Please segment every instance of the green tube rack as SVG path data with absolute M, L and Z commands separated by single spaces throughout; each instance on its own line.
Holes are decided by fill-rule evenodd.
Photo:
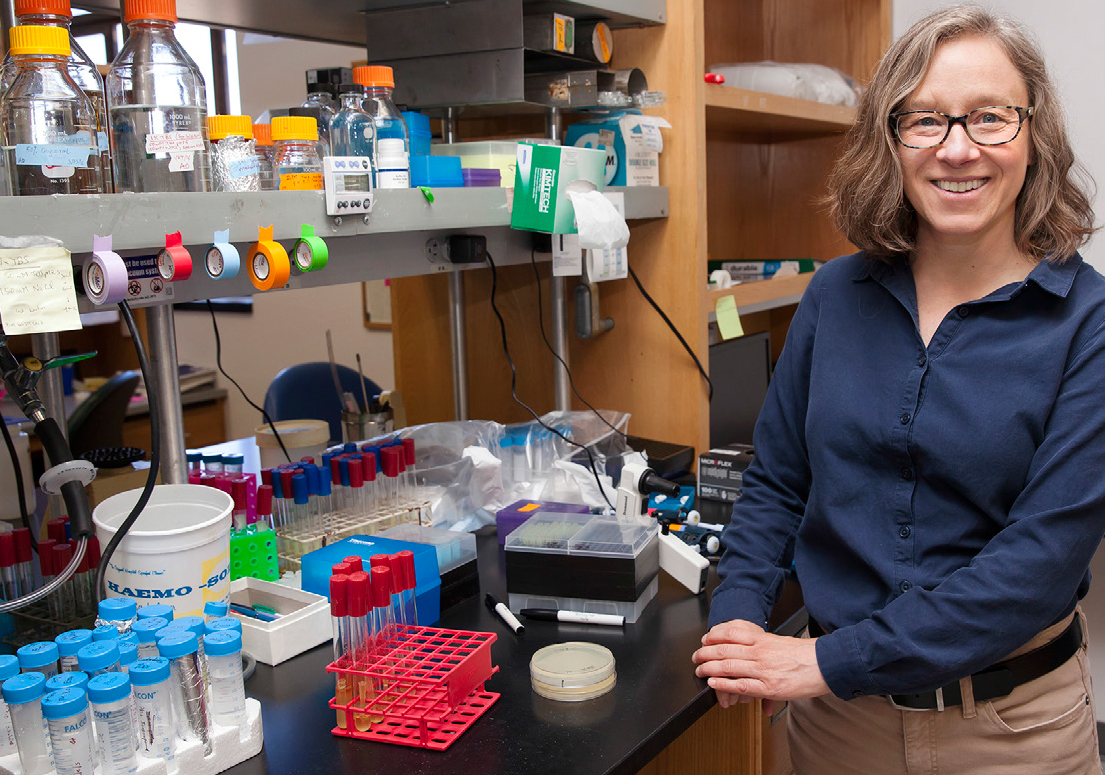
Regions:
M 232 529 L 230 540 L 230 566 L 231 580 L 248 577 L 269 581 L 278 581 L 280 576 L 278 564 L 277 540 L 275 531 L 271 528 L 259 531 L 252 526 L 244 529 Z

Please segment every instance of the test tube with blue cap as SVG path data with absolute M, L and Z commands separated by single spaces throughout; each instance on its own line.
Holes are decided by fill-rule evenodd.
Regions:
M 211 474 L 220 474 L 224 472 L 223 463 L 223 459 L 221 453 L 213 453 L 209 454 L 204 454 L 202 458 L 205 472 Z
M 59 652 L 60 671 L 65 672 L 78 670 L 77 655 L 80 648 L 93 642 L 93 632 L 86 629 L 73 629 L 59 635 L 55 639 Z
M 116 640 L 120 639 L 120 631 L 113 625 L 101 625 L 94 628 L 92 632 L 93 641 Z
M 45 693 L 46 676 L 37 672 L 28 672 L 6 679 L 0 687 L 0 691 L 9 710 L 18 751 L 22 775 L 48 775 L 54 771 L 53 757 L 42 711 L 41 700 Z
M 303 474 L 293 474 L 291 478 L 293 495 L 292 516 L 291 523 L 306 527 L 309 522 L 310 515 L 309 510 L 309 497 L 307 476 Z
M 88 683 L 87 692 L 93 715 L 102 775 L 129 775 L 137 771 L 136 743 L 137 733 L 135 727 L 136 717 L 129 675 L 121 673 L 99 675 Z
M 158 656 L 158 652 L 156 647 L 157 633 L 167 627 L 171 622 L 161 617 L 154 617 L 139 620 L 132 628 L 132 633 L 138 637 L 139 642 L 137 647 L 139 659 Z
M 62 672 L 46 680 L 44 689 L 46 693 L 66 688 L 78 688 L 83 691 L 87 689 L 89 678 L 86 673 L 80 671 Z M 92 722 L 91 710 L 86 708 L 90 730 Z
M 198 653 L 199 640 L 192 631 L 182 631 L 161 639 L 158 644 L 162 656 L 170 661 L 170 696 L 172 704 L 172 714 L 178 737 L 186 742 L 198 741 L 203 744 L 205 755 L 212 753 L 211 723 L 204 682 L 202 664 Z
M 95 765 L 92 732 L 89 721 L 87 692 L 82 688 L 70 687 L 49 692 L 41 698 L 42 713 L 46 721 L 55 767 L 57 775 L 86 775 L 93 772 Z
M 109 672 L 119 672 L 119 652 L 117 640 L 105 640 L 92 643 L 81 648 L 78 653 L 78 662 L 80 670 L 92 677 Z
M 120 671 L 124 673 L 128 672 L 131 664 L 138 660 L 138 644 L 119 640 L 117 644 L 119 651 L 119 663 Z
M 170 676 L 171 672 L 168 659 L 159 656 L 139 660 L 132 664 L 128 674 L 131 680 L 138 719 L 138 730 L 139 752 L 150 758 L 158 758 L 169 761 L 175 758 L 175 734 L 171 708 Z
M 241 658 L 242 640 L 240 633 L 232 630 L 221 630 L 206 635 L 202 638 L 207 659 L 211 702 L 211 714 L 215 723 L 224 726 L 236 726 L 244 730 L 247 718 L 242 662 Z
M 322 467 L 316 468 L 318 479 L 318 497 L 320 520 L 320 528 L 324 530 L 328 529 L 328 521 L 334 508 L 334 501 L 332 491 L 332 483 L 330 472 L 329 464 Z
M 242 627 L 241 620 L 236 617 L 227 615 L 222 617 L 215 618 L 208 620 L 205 624 L 205 634 L 210 634 L 225 630 L 230 630 L 242 634 Z
M 244 465 L 244 455 L 236 453 L 222 454 L 223 472 L 230 474 L 242 474 Z
M 137 619 L 138 610 L 136 601 L 126 597 L 110 597 L 100 601 L 98 605 L 98 614 L 95 622 L 95 626 L 110 625 L 115 627 L 120 634 L 125 634 Z
M 162 618 L 169 622 L 174 619 L 175 610 L 171 605 L 159 604 L 152 604 L 138 609 L 137 616 L 139 620 L 151 618 Z
M 224 601 L 210 601 L 205 603 L 203 613 L 205 622 L 209 622 L 214 619 L 226 617 L 229 611 L 229 604 Z
M 0 757 L 16 753 L 17 748 L 12 720 L 7 704 L 2 698 L 2 693 L 0 693 Z M 0 656 L 0 684 L 20 674 L 20 670 L 17 657 L 9 654 Z
M 16 653 L 22 673 L 37 672 L 43 674 L 46 679 L 59 673 L 58 665 L 59 653 L 57 644 L 53 642 L 42 641 L 27 644 L 19 648 Z

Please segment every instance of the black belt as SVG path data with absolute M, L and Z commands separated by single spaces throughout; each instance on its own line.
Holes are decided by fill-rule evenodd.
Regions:
M 1057 668 L 1075 655 L 1082 644 L 1083 636 L 1080 618 L 1076 613 L 1070 625 L 1058 636 L 1043 646 L 1017 657 L 998 662 L 976 673 L 971 676 L 974 700 L 980 702 L 1008 695 L 1018 686 L 1041 677 Z M 889 696 L 893 705 L 907 710 L 942 710 L 946 707 L 963 704 L 958 680 L 933 691 L 909 694 L 897 694 Z M 824 629 L 810 616 L 808 629 L 811 637 L 818 637 L 825 634 Z

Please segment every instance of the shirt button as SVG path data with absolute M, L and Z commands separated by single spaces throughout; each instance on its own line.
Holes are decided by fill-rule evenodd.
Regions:
M 908 413 L 903 413 L 900 417 L 900 423 L 903 425 L 908 425 L 911 419 L 911 415 Z
M 899 586 L 902 592 L 907 592 L 912 586 L 911 582 L 907 580 L 902 580 Z
M 901 526 L 899 530 L 899 534 L 902 539 L 905 539 L 909 537 L 911 533 L 911 528 L 908 526 Z
M 957 309 L 957 313 L 960 318 L 964 318 L 968 316 L 969 312 L 969 307 L 965 306 L 961 306 Z
M 917 362 L 919 367 L 924 367 L 927 362 L 927 358 L 925 354 L 921 353 L 918 357 Z
M 913 477 L 913 473 L 911 469 L 907 467 L 903 467 L 900 471 L 900 475 L 903 480 L 908 481 L 912 481 Z

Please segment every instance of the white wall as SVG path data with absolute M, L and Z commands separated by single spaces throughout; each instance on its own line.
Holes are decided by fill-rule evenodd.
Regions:
M 1100 140 L 1100 127 L 1105 124 L 1105 94 L 1100 87 L 1100 74 L 1105 71 L 1105 46 L 1101 46 L 1101 35 L 1105 27 L 1105 4 L 1098 0 L 1064 0 L 1060 2 L 1040 2 L 1036 0 L 998 0 L 985 5 L 1018 18 L 1035 32 L 1044 50 L 1052 77 L 1059 87 L 1068 117 L 1068 126 L 1077 156 L 1100 187 L 1105 187 L 1105 147 Z M 1096 677 L 1095 700 L 1098 719 L 1105 719 L 1105 553 L 1099 551 L 1090 568 L 1096 580 L 1083 605 L 1089 617 L 1090 631 L 1090 655 Z M 949 4 L 932 0 L 893 0 L 893 29 L 896 37 L 924 14 Z M 1099 271 L 1105 272 L 1105 235 L 1100 235 L 1081 252 Z M 1099 224 L 1105 223 L 1099 204 L 1105 200 L 1100 194 L 1096 199 Z
M 391 332 L 371 331 L 364 328 L 360 283 L 320 288 L 255 294 L 252 314 L 219 314 L 223 365 L 254 402 L 261 405 L 270 380 L 281 368 L 301 362 L 327 359 L 325 331 L 331 329 L 337 361 L 356 368 L 355 355 L 360 352 L 366 376 L 387 390 L 395 386 Z M 243 112 L 256 118 L 264 109 L 298 105 L 305 97 L 305 70 L 314 67 L 346 66 L 366 55 L 360 48 L 251 36 L 247 39 L 264 41 L 243 45 L 243 34 L 238 34 L 238 56 Z M 208 312 L 177 312 L 176 317 L 179 362 L 215 367 L 214 337 Z M 219 384 L 228 390 L 228 431 L 231 439 L 250 435 L 263 420 L 220 375 Z

